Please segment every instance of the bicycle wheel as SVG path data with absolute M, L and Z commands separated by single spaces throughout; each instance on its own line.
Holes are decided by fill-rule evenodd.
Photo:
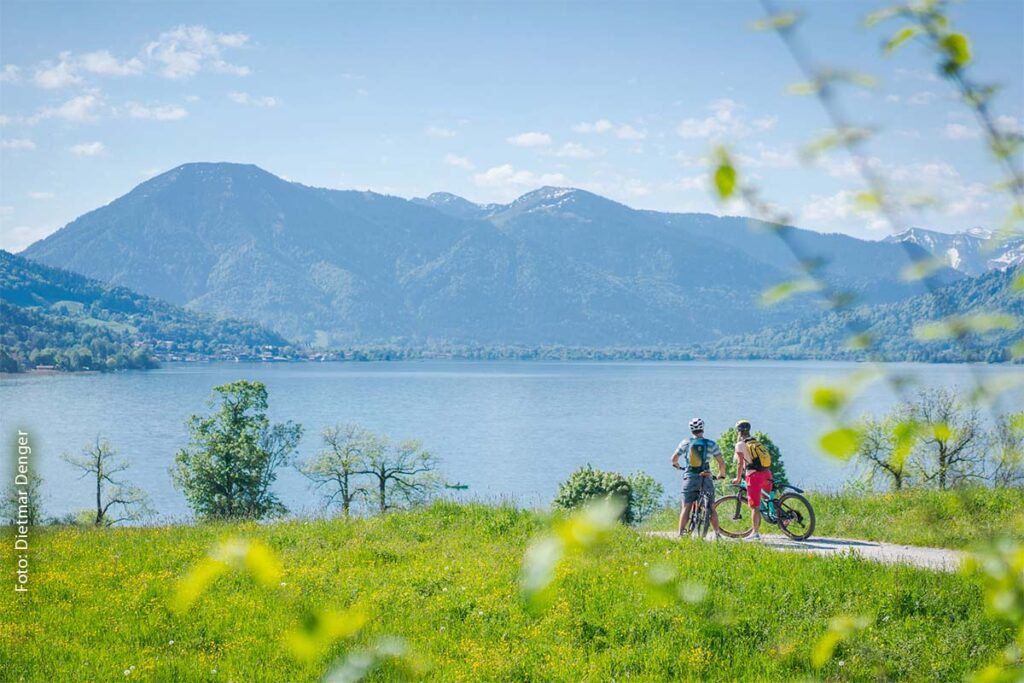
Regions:
M 715 503 L 715 507 L 721 531 L 725 536 L 733 538 L 742 538 L 751 532 L 752 528 L 749 510 L 745 503 L 745 499 L 737 495 L 729 495 L 718 499 Z
M 697 525 L 696 529 L 700 538 L 706 537 L 710 525 L 711 511 L 709 497 L 702 494 L 700 508 L 700 513 L 697 519 Z
M 802 495 L 790 492 L 785 494 L 777 502 L 778 524 L 785 534 L 795 540 L 805 540 L 810 537 L 814 530 L 815 524 L 815 514 L 809 501 Z

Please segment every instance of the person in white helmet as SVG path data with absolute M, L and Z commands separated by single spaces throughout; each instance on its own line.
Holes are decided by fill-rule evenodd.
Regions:
M 710 469 L 710 461 L 713 457 L 717 462 L 719 473 L 718 479 L 724 479 L 726 471 L 725 461 L 717 444 L 713 441 L 704 437 L 704 421 L 700 418 L 694 418 L 689 423 L 691 437 L 682 440 L 670 459 L 673 467 L 684 471 L 682 490 L 683 502 L 679 522 L 679 536 L 684 535 L 694 503 L 699 499 L 702 490 L 709 490 L 713 498 L 714 492 L 714 484 Z M 712 507 L 711 524 L 717 539 L 721 536 L 717 514 Z M 687 456 L 686 466 L 681 465 L 679 461 L 683 455 Z

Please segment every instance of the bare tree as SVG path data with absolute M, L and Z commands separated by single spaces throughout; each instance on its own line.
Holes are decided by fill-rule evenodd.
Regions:
M 378 436 L 356 425 L 344 425 L 327 428 L 322 434 L 324 448 L 316 457 L 307 461 L 300 466 L 300 471 L 313 482 L 316 489 L 326 489 L 325 503 L 329 506 L 337 500 L 344 515 L 349 516 L 353 505 L 357 500 L 370 494 L 370 489 L 359 479 L 368 469 L 371 454 L 385 447 Z
M 916 424 L 921 436 L 915 449 L 916 463 L 924 480 L 935 485 L 941 490 L 974 479 L 980 479 L 982 471 L 982 453 L 985 437 L 977 408 L 965 406 L 951 390 L 942 388 L 922 391 L 910 409 L 910 417 Z
M 126 521 L 136 521 L 149 514 L 146 495 L 139 489 L 118 480 L 115 476 L 128 469 L 129 463 L 118 456 L 115 450 L 107 440 L 97 436 L 94 443 L 83 448 L 81 457 L 75 457 L 65 453 L 62 457 L 67 463 L 83 472 L 80 478 L 88 476 L 95 479 L 96 512 L 94 522 L 95 526 L 109 526 Z M 111 517 L 112 510 L 117 510 L 121 517 Z
M 857 460 L 867 468 L 868 477 L 872 482 L 880 476 L 888 480 L 894 490 L 902 490 L 908 478 L 907 459 L 909 448 L 902 448 L 899 430 L 905 423 L 897 414 L 881 420 L 865 419 L 861 424 L 861 439 L 856 456 Z
M 995 486 L 1006 487 L 1024 486 L 1024 412 L 997 417 L 995 428 L 991 431 L 988 447 L 990 472 L 988 476 Z
M 367 452 L 366 469 L 359 474 L 368 475 L 373 483 L 373 489 L 379 511 L 382 513 L 396 506 L 398 502 L 417 503 L 426 499 L 444 484 L 437 473 L 437 460 L 431 453 L 423 448 L 421 442 L 412 440 L 402 442 L 396 445 L 384 440 L 380 440 L 380 447 Z

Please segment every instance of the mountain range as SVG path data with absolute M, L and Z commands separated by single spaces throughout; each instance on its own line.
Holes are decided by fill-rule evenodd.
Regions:
M 584 190 L 544 187 L 509 203 L 480 205 L 448 193 L 410 200 L 373 193 L 310 187 L 281 179 L 255 166 L 226 163 L 191 163 L 152 178 L 107 205 L 86 214 L 25 250 L 23 256 L 208 314 L 254 320 L 295 341 L 321 346 L 372 343 L 566 344 L 590 346 L 692 344 L 804 319 L 814 311 L 806 294 L 765 309 L 757 304 L 763 290 L 793 276 L 799 258 L 812 253 L 829 281 L 868 304 L 899 301 L 924 291 L 922 283 L 905 283 L 899 275 L 909 260 L 927 258 L 932 252 L 913 241 L 868 241 L 785 226 L 771 226 L 742 218 L 636 210 Z M 943 268 L 931 276 L 933 285 L 949 284 L 965 276 L 954 268 Z
M 951 234 L 919 228 L 911 228 L 900 233 L 886 237 L 884 241 L 892 243 L 913 244 L 923 249 L 948 266 L 966 274 L 976 276 L 993 269 L 1003 269 L 1024 263 L 1024 237 L 1004 240 L 994 239 L 991 231 L 981 228 L 973 228 L 963 232 Z

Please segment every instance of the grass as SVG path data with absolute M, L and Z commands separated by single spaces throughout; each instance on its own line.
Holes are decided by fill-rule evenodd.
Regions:
M 910 490 L 894 493 L 867 495 L 857 493 L 833 494 L 806 493 L 815 510 L 816 518 L 815 536 L 852 538 L 922 546 L 968 549 L 984 545 L 996 538 L 1008 538 L 1024 544 L 1024 489 L 1005 489 L 969 488 L 956 491 Z M 645 528 L 674 529 L 678 522 L 678 509 L 663 510 L 645 523 Z M 768 533 L 782 533 L 776 528 L 766 525 Z
M 317 681 L 333 663 L 387 635 L 404 638 L 409 652 L 403 663 L 386 662 L 369 680 L 393 680 L 404 670 L 437 681 L 790 680 L 815 677 L 833 680 L 960 680 L 1010 641 L 1011 630 L 985 617 L 980 583 L 973 577 L 874 564 L 848 557 L 814 558 L 745 545 L 653 539 L 626 528 L 614 530 L 604 544 L 563 564 L 557 573 L 553 602 L 542 613 L 531 613 L 518 596 L 518 574 L 527 544 L 547 527 L 541 515 L 509 508 L 439 503 L 422 510 L 367 519 L 93 530 L 69 528 L 36 531 L 32 539 L 31 590 L 27 597 L 7 595 L 0 617 L 0 680 Z M 271 548 L 284 569 L 269 589 L 236 572 L 219 578 L 184 616 L 168 609 L 178 581 L 221 538 L 258 539 Z M 284 644 L 285 635 L 322 608 L 362 610 L 370 618 L 360 633 L 332 644 L 311 659 L 296 659 Z M 865 627 L 843 643 L 821 670 L 810 666 L 812 649 L 837 614 L 865 618 Z M 676 572 L 683 599 L 653 595 L 648 577 L 652 571 Z

